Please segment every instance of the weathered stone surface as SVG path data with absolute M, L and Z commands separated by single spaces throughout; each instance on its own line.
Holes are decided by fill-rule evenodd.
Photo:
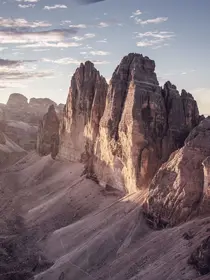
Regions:
M 198 270 L 201 275 L 205 275 L 209 273 L 210 273 L 210 235 L 209 237 L 202 241 L 202 242 L 199 247 L 195 250 L 193 252 L 190 257 L 188 261 L 188 263 L 192 265 Z
M 40 155 L 45 156 L 49 154 L 51 154 L 53 158 L 55 158 L 58 152 L 59 138 L 59 120 L 56 113 L 54 105 L 51 105 L 48 110 L 48 112 L 44 115 L 43 119 L 40 123 L 37 138 L 37 150 Z
M 107 85 L 106 81 L 94 67 L 94 65 L 90 62 L 86 62 L 85 64 L 81 64 L 73 76 L 66 105 L 64 109 L 63 118 L 61 124 L 60 135 L 59 158 L 66 159 L 73 161 L 79 161 L 90 156 L 88 155 L 92 153 L 93 147 L 99 128 L 99 123 L 104 111 L 106 94 L 107 92 Z
M 64 105 L 62 104 L 57 105 L 56 103 L 51 100 L 47 98 L 31 98 L 29 104 L 26 97 L 22 94 L 14 93 L 16 94 L 11 94 L 8 100 L 7 105 L 0 104 L 0 131 L 2 131 L 13 141 L 25 150 L 32 150 L 36 149 L 37 136 L 38 126 L 40 121 L 46 113 L 50 105 L 54 105 L 59 118 L 60 119 L 63 113 L 63 109 Z
M 60 158 L 76 161 L 83 160 L 86 164 L 88 174 L 97 178 L 101 185 L 109 185 L 124 191 L 132 192 L 147 186 L 162 163 L 168 160 L 171 153 L 182 146 L 190 131 L 198 124 L 200 119 L 197 105 L 191 94 L 183 90 L 181 96 L 175 86 L 168 81 L 162 89 L 159 85 L 155 72 L 155 62 L 139 54 L 132 53 L 123 58 L 113 75 L 108 88 L 104 80 L 90 62 L 81 65 L 73 76 L 65 109 L 60 132 L 60 143 L 59 154 Z
M 7 106 L 13 108 L 20 108 L 18 109 L 24 108 L 28 105 L 28 101 L 26 97 L 23 95 L 18 93 L 14 93 L 10 95 L 7 103 Z
M 147 186 L 162 163 L 166 161 L 172 152 L 183 145 L 185 139 L 191 130 L 199 121 L 199 115 L 196 103 L 190 94 L 184 93 L 180 96 L 175 86 L 168 81 L 162 90 L 159 85 L 155 73 L 155 63 L 147 57 L 137 54 L 130 54 L 124 57 L 120 64 L 115 71 L 110 82 L 107 97 L 105 111 L 100 123 L 99 135 L 95 148 L 92 172 L 96 174 L 101 184 L 114 186 L 116 188 L 130 192 Z
M 201 122 L 198 126 L 194 128 L 185 141 L 185 146 L 172 154 L 167 162 L 163 164 L 156 174 L 151 183 L 149 190 L 149 194 L 145 210 L 148 216 L 154 220 L 154 225 L 163 223 L 171 225 L 174 225 L 187 220 L 195 214 L 203 212 L 207 213 L 209 210 L 207 206 L 209 203 L 209 158 L 207 158 L 210 154 L 210 116 Z

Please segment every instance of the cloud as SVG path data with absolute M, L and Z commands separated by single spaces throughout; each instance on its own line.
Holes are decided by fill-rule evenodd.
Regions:
M 30 22 L 25 19 L 21 18 L 15 18 L 17 19 L 10 18 L 6 18 L 0 17 L 0 25 L 1 29 L 4 28 L 31 28 L 46 27 L 50 27 L 51 25 L 50 23 L 43 21 L 36 21 Z
M 19 4 L 18 6 L 21 8 L 25 9 L 26 8 L 34 8 L 35 6 L 35 4 Z
M 36 65 L 32 63 L 36 61 L 34 60 L 18 60 L 0 59 L 0 82 L 1 88 L 6 88 L 21 87 L 17 80 L 24 80 L 40 78 L 48 78 L 53 76 L 53 72 L 51 71 L 33 71 L 36 70 Z
M 77 65 L 81 63 L 81 61 L 74 59 L 70 57 L 66 57 L 64 58 L 58 59 L 52 60 L 54 59 L 43 58 L 42 61 L 45 62 L 59 64 L 64 65 L 75 64 Z
M 157 18 L 145 20 L 143 21 L 142 19 L 136 18 L 135 19 L 136 24 L 146 25 L 149 24 L 158 24 L 164 22 L 166 22 L 168 19 L 168 17 L 157 17 Z
M 77 47 L 82 45 L 82 44 L 74 42 L 59 42 L 55 43 L 47 42 L 38 42 L 40 43 L 31 44 L 27 44 L 21 45 L 17 48 L 50 48 L 48 47 L 53 48 L 64 48 Z
M 110 26 L 110 24 L 106 22 L 100 22 L 98 25 L 98 27 L 104 28 Z
M 135 32 L 136 35 L 135 38 L 139 38 L 144 39 L 138 42 L 137 41 L 137 46 L 142 47 L 152 47 L 153 49 L 157 49 L 162 47 L 165 46 L 169 46 L 168 41 L 175 37 L 175 33 L 174 32 L 164 31 L 159 31 L 161 32 L 155 31 L 147 31 L 149 32 L 141 33 Z
M 113 25 L 122 26 L 124 25 L 116 19 L 114 18 L 104 21 L 102 21 L 97 24 L 97 27 L 101 28 L 105 28 Z
M 150 37 L 162 39 L 169 39 L 175 37 L 175 33 L 173 32 L 163 31 L 157 32 L 159 31 L 148 31 L 150 32 L 140 33 L 136 33 L 136 38 L 141 38 Z
M 104 51 L 90 51 L 90 54 L 96 56 L 94 55 L 104 56 L 108 55 L 111 53 Z
M 76 25 L 69 25 L 69 27 L 74 28 L 86 28 L 88 27 L 84 24 L 78 24 Z
M 106 38 L 101 40 L 96 41 L 96 42 L 101 43 L 107 43 L 107 39 Z
M 0 71 L 1 69 L 12 68 L 10 67 L 15 68 L 25 63 L 34 62 L 36 61 L 34 60 L 17 60 L 1 59 L 0 57 Z
M 108 64 L 111 62 L 107 61 L 96 60 L 92 60 L 92 62 L 96 65 L 101 65 Z
M 130 18 L 134 18 L 134 17 L 142 14 L 143 13 L 139 10 L 135 10 L 137 11 L 133 12 L 131 16 L 130 17 Z
M 16 2 L 20 2 L 29 3 L 36 3 L 40 1 L 41 0 L 16 0 Z
M 42 78 L 51 77 L 54 75 L 52 71 L 36 71 L 38 72 L 32 71 L 20 71 L 16 70 L 8 71 L 4 71 L 0 69 L 0 80 L 22 80 L 29 79 Z
M 69 20 L 62 20 L 60 24 L 60 25 L 64 25 L 69 24 L 72 22 Z
M 85 50 L 93 49 L 94 48 L 88 45 L 84 45 L 86 46 L 79 48 Z
M 53 59 L 43 58 L 43 62 L 51 63 L 63 65 L 67 65 L 71 64 L 80 65 L 80 63 L 84 62 L 84 58 L 83 60 L 79 60 L 69 57 L 64 57 L 66 58 L 57 59 Z M 93 63 L 97 65 L 107 64 L 111 62 L 106 61 L 96 60 L 92 60 Z
M 0 52 L 5 50 L 9 48 L 6 47 L 0 47 Z
M 0 40 L 1 44 L 18 44 L 37 43 L 42 44 L 48 42 L 60 42 L 71 35 L 77 33 L 77 30 L 73 28 L 69 29 L 53 29 L 45 31 L 18 31 L 17 29 L 9 30 L 0 30 Z
M 44 8 L 42 9 L 47 10 L 62 9 L 67 9 L 67 6 L 65 5 L 55 4 L 57 5 L 49 6 L 44 6 Z
M 94 38 L 96 35 L 92 33 L 86 33 L 88 34 L 84 34 L 83 38 L 82 36 L 75 36 L 71 38 L 76 41 L 81 41 L 87 39 Z
M 80 4 L 91 4 L 104 1 L 106 0 L 78 0 L 76 1 Z

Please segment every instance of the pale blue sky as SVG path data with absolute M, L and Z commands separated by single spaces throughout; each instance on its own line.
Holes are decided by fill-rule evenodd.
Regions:
M 177 85 L 179 90 L 184 88 L 194 94 L 199 103 L 201 113 L 210 114 L 210 38 L 209 34 L 210 26 L 210 0 L 108 0 L 88 5 L 79 5 L 76 0 L 0 0 L 0 102 L 6 102 L 10 93 L 19 92 L 29 97 L 48 97 L 59 103 L 64 103 L 66 99 L 71 76 L 80 62 L 88 59 L 96 62 L 95 66 L 99 69 L 102 75 L 109 79 L 122 57 L 130 52 L 137 52 L 148 56 L 156 61 L 156 70 L 161 85 L 166 79 Z

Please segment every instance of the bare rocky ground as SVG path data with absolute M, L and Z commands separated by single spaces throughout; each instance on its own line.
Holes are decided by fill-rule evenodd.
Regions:
M 103 189 L 93 181 L 85 177 L 83 164 L 77 163 L 66 163 L 52 160 L 50 156 L 40 157 L 32 152 L 27 155 L 15 164 L 0 171 L 0 240 L 1 244 L 0 255 L 0 279 L 5 280 L 12 279 L 61 280 L 105 279 L 120 280 L 130 279 L 153 280 L 159 279 L 166 280 L 204 280 L 210 279 L 210 274 L 201 276 L 195 268 L 195 260 L 191 259 L 192 254 L 209 235 L 210 229 L 210 217 L 198 218 L 176 227 L 157 231 L 150 229 L 142 213 L 141 206 L 145 197 L 145 192 L 140 192 L 124 196 L 118 191 L 110 189 Z

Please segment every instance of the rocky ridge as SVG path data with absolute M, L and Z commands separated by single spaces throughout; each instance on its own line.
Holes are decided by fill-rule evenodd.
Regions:
M 12 140 L 26 151 L 35 150 L 36 148 L 37 134 L 39 123 L 50 106 L 53 105 L 58 115 L 59 119 L 61 118 L 64 105 L 62 104 L 57 105 L 55 102 L 47 98 L 31 98 L 29 102 L 27 98 L 23 95 L 18 93 L 14 93 L 10 95 L 10 96 L 6 105 L 0 103 L 0 130 Z
M 185 140 L 189 133 L 199 122 L 200 118 L 196 102 L 191 95 L 184 90 L 180 95 L 175 86 L 168 82 L 161 88 L 158 83 L 155 71 L 155 62 L 139 54 L 131 53 L 123 59 L 114 72 L 108 88 L 104 79 L 94 67 L 92 63 L 88 62 L 78 68 L 72 80 L 61 126 L 60 135 L 59 157 L 73 161 L 82 161 L 86 163 L 86 168 L 89 175 L 97 178 L 101 185 L 108 185 L 126 192 L 132 192 L 147 187 L 158 169 L 169 157 L 172 152 L 183 146 Z

